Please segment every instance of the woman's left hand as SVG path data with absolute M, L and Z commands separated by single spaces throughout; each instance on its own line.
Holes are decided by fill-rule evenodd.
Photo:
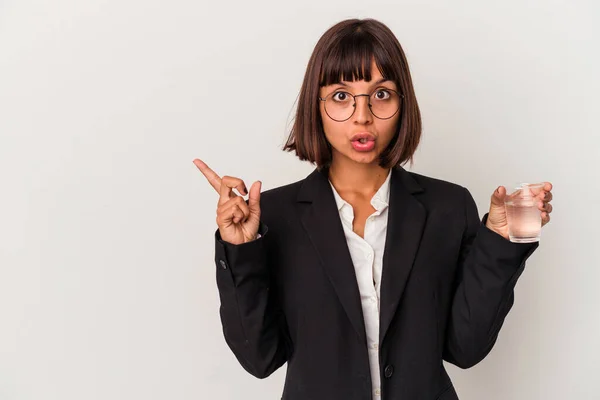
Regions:
M 507 192 L 505 186 L 500 186 L 493 194 L 491 197 L 491 203 L 488 218 L 485 226 L 509 240 L 508 227 L 504 202 Z M 553 208 L 550 202 L 553 198 L 551 191 L 553 187 L 550 182 L 544 182 L 544 187 L 535 197 L 538 201 L 537 207 L 541 210 L 542 223 L 542 227 L 550 221 L 550 214 Z

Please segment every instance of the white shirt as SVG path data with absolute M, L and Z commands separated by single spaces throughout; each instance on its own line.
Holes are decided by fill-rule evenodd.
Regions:
M 355 270 L 360 294 L 366 332 L 373 394 L 373 398 L 379 399 L 381 383 L 379 360 L 379 306 L 383 255 L 385 244 L 387 225 L 391 169 L 386 180 L 372 198 L 370 203 L 376 211 L 367 218 L 364 230 L 364 239 L 354 232 L 352 228 L 354 213 L 352 206 L 339 195 L 330 181 L 340 216 L 348 246 Z

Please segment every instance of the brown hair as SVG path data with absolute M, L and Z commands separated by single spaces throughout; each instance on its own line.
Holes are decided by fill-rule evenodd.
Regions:
M 291 132 L 282 150 L 287 151 L 295 151 L 300 160 L 307 160 L 321 168 L 330 165 L 332 156 L 330 145 L 325 136 L 320 115 L 318 96 L 320 87 L 340 82 L 341 79 L 348 81 L 361 80 L 371 81 L 371 62 L 373 58 L 383 77 L 395 81 L 398 90 L 403 96 L 397 130 L 389 145 L 380 156 L 379 165 L 388 168 L 403 164 L 408 160 L 413 164 L 413 156 L 418 146 L 421 135 L 421 119 L 407 60 L 399 41 L 388 27 L 375 19 L 350 19 L 342 21 L 328 29 L 318 41 L 309 60 L 300 92 L 296 114 Z

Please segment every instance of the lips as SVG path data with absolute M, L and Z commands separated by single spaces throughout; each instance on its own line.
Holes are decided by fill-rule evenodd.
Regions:
M 364 143 L 364 142 L 371 141 L 375 141 L 375 136 L 369 132 L 361 132 L 356 134 L 355 134 L 351 137 L 351 141 L 360 141 Z

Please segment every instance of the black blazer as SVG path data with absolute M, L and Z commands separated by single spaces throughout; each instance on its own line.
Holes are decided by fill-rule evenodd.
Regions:
M 366 400 L 372 398 L 367 343 L 359 292 L 354 269 L 326 169 L 316 169 L 303 180 L 263 192 L 261 198 L 260 239 L 236 246 L 221 240 L 218 229 L 215 233 L 216 280 L 221 303 L 220 314 L 225 340 L 243 368 L 256 377 L 266 378 L 287 361 L 287 370 L 282 400 Z M 442 400 L 459 399 L 441 360 L 465 369 L 479 363 L 492 349 L 504 320 L 514 301 L 514 288 L 527 260 L 540 243 L 513 243 L 485 227 L 487 212 L 480 221 L 476 204 L 470 192 L 460 185 L 410 172 L 399 166 L 392 169 L 387 233 L 383 261 L 380 307 L 380 343 L 381 395 L 383 400 Z

